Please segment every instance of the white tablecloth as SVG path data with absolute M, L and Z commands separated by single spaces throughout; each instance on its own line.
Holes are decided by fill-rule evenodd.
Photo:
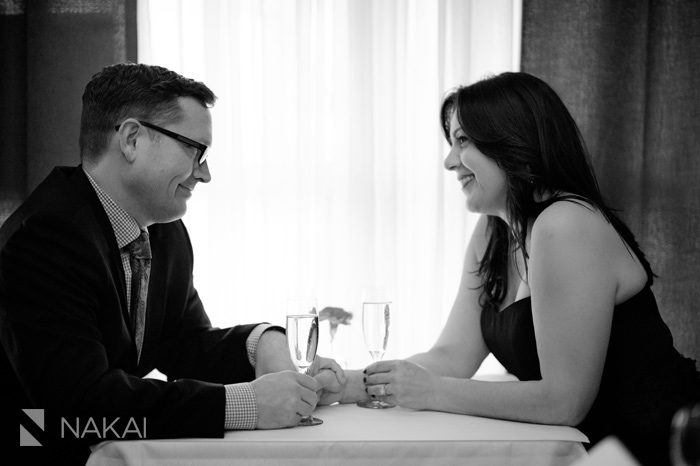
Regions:
M 182 439 L 103 442 L 95 447 L 87 465 L 191 465 L 195 464 L 238 465 L 433 465 L 568 465 L 587 455 L 582 443 L 588 440 L 579 430 L 570 427 L 530 424 L 453 414 L 395 408 L 380 410 L 360 408 L 352 404 L 317 408 L 314 415 L 325 421 L 318 426 L 262 431 L 230 431 L 221 439 Z

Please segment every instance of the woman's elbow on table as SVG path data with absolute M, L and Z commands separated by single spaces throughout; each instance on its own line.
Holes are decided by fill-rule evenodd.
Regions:
M 561 389 L 548 391 L 543 404 L 545 412 L 544 423 L 549 424 L 556 425 L 577 426 L 584 420 L 590 409 L 592 404 L 592 399 L 589 400 L 586 395 L 569 389 Z
M 561 420 L 558 424 L 570 426 L 577 426 L 584 420 L 590 409 L 590 404 L 585 404 L 578 402 L 573 401 L 565 403 L 561 411 Z

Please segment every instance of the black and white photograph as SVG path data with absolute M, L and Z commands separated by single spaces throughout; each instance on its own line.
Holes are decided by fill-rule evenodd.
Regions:
M 3 464 L 51 465 L 482 466 L 700 466 L 700 0 L 0 0 L 0 373 Z

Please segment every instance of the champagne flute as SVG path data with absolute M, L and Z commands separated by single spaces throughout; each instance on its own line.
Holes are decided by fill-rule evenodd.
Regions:
M 693 405 L 684 406 L 675 413 L 672 423 L 671 430 L 670 446 L 671 464 L 674 466 L 696 466 L 700 465 L 700 403 Z
M 364 302 L 362 308 L 362 318 L 363 332 L 365 344 L 374 362 L 380 361 L 383 357 L 387 346 L 389 334 L 390 322 L 390 310 L 391 302 Z M 361 407 L 377 409 L 391 408 L 395 406 L 381 399 L 373 400 L 361 401 L 356 404 Z
M 292 360 L 298 372 L 305 374 L 315 359 L 318 343 L 319 330 L 318 317 L 313 307 L 313 313 L 286 315 L 286 333 L 288 346 Z M 303 416 L 298 425 L 305 426 L 310 426 L 322 424 L 323 420 L 310 416 Z

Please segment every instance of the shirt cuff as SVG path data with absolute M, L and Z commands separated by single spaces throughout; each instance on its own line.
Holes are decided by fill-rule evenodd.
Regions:
M 241 383 L 225 385 L 226 398 L 225 411 L 225 423 L 224 428 L 228 430 L 252 430 L 256 428 L 258 417 L 255 393 L 250 383 Z
M 265 331 L 272 329 L 279 331 L 284 334 L 284 329 L 281 327 L 265 323 L 263 323 L 256 326 L 251 332 L 248 337 L 246 341 L 246 346 L 249 362 L 254 369 L 256 367 L 257 353 L 257 346 L 260 338 Z

